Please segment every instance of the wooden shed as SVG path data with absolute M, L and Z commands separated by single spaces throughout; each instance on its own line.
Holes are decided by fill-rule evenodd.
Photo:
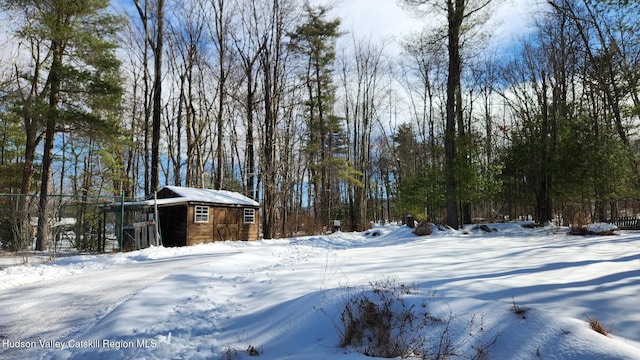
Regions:
M 244 195 L 232 191 L 203 189 L 173 186 L 166 186 L 157 193 L 157 199 L 147 200 L 143 202 L 125 203 L 125 208 L 130 206 L 147 208 L 148 210 L 157 209 L 161 239 L 164 246 L 183 246 L 227 240 L 256 240 L 260 238 L 259 224 L 260 204 Z M 146 247 L 142 243 L 140 247 Z

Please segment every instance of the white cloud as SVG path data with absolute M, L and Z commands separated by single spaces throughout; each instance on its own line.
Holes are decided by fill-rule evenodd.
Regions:
M 343 29 L 352 33 L 358 37 L 370 37 L 376 39 L 389 39 L 396 38 L 414 31 L 418 31 L 423 25 L 422 21 L 412 17 L 393 0 L 347 0 L 339 4 L 336 8 L 336 12 L 342 19 Z
M 406 10 L 400 7 L 397 0 L 344 0 L 336 3 L 333 13 L 342 19 L 342 30 L 346 31 L 358 38 L 366 38 L 370 37 L 375 40 L 398 40 L 412 32 L 419 32 L 424 26 L 428 19 L 420 19 L 413 16 Z M 494 9 L 492 18 L 487 25 L 495 29 L 494 42 L 504 43 L 513 41 L 530 31 L 535 22 L 536 14 L 540 14 L 545 4 L 544 0 L 512 0 L 502 1 L 494 0 Z M 318 1 L 315 3 L 327 3 L 324 1 Z

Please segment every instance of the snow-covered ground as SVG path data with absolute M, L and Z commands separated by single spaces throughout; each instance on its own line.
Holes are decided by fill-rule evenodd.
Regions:
M 479 231 L 435 231 L 431 236 L 417 237 L 405 226 L 385 226 L 363 233 L 348 233 L 253 242 L 225 242 L 182 248 L 154 248 L 123 254 L 69 257 L 45 264 L 8 267 L 0 271 L 0 358 L 29 359 L 247 359 L 254 355 L 261 359 L 370 359 L 352 347 L 338 347 L 342 310 L 354 296 L 372 296 L 386 286 L 403 290 L 396 295 L 417 317 L 425 313 L 424 327 L 418 326 L 421 350 L 436 354 L 439 341 L 446 338 L 450 351 L 460 358 L 471 358 L 483 352 L 490 359 L 640 359 L 640 233 L 624 232 L 611 236 L 568 236 L 566 228 L 526 229 L 515 224 L 500 224 L 492 234 Z M 594 319 L 613 332 L 606 337 L 590 329 L 588 319 Z

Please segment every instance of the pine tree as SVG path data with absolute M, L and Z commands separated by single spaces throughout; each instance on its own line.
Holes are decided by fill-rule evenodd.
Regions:
M 340 125 L 340 119 L 333 114 L 333 107 L 335 100 L 335 87 L 332 81 L 333 66 L 336 58 L 335 49 L 335 41 L 341 35 L 339 31 L 340 19 L 327 20 L 328 9 L 324 7 L 314 8 L 305 4 L 306 22 L 296 28 L 295 33 L 291 34 L 293 50 L 300 55 L 306 63 L 303 81 L 307 91 L 306 106 L 307 131 L 306 150 L 310 166 L 311 178 L 315 198 L 314 209 L 322 225 L 327 225 L 332 215 L 332 209 L 337 202 L 335 184 L 335 179 L 346 175 L 350 172 L 344 158 L 339 157 L 340 145 L 344 143 L 344 131 Z
M 45 250 L 48 233 L 48 205 L 53 159 L 53 149 L 57 133 L 63 130 L 67 131 L 114 132 L 113 119 L 106 114 L 112 114 L 118 103 L 122 93 L 121 82 L 119 74 L 119 62 L 115 55 L 114 37 L 122 20 L 108 12 L 109 0 L 2 0 L 2 7 L 24 21 L 17 34 L 24 39 L 36 39 L 45 45 L 46 59 L 43 69 L 39 73 L 42 77 L 34 80 L 42 83 L 38 98 L 45 99 L 46 106 L 33 109 L 41 112 L 40 116 L 44 119 L 45 134 L 41 176 L 38 233 L 36 250 Z

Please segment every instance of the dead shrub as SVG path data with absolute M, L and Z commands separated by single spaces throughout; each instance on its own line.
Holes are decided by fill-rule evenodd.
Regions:
M 260 356 L 262 352 L 262 351 L 256 348 L 252 345 L 249 345 L 246 351 L 249 356 Z
M 220 359 L 229 360 L 238 360 L 242 358 L 241 354 L 242 351 L 235 347 L 231 346 L 227 346 L 224 351 Z M 253 345 L 249 345 L 244 352 L 249 356 L 254 357 L 260 356 L 262 354 L 262 350 L 257 348 Z
M 368 356 L 390 358 L 407 356 L 422 346 L 422 340 L 412 337 L 426 325 L 426 320 L 419 321 L 419 314 L 415 311 L 414 306 L 408 306 L 401 296 L 409 291 L 406 286 L 394 286 L 388 282 L 371 284 L 372 289 L 364 291 L 345 300 L 344 308 L 340 318 L 339 334 L 341 347 L 352 346 Z
M 409 304 L 403 297 L 418 293 L 415 288 L 397 284 L 392 280 L 385 280 L 380 282 L 370 283 L 370 287 L 345 298 L 339 321 L 334 320 L 334 325 L 338 334 L 340 347 L 350 347 L 367 356 L 385 358 L 392 358 L 447 359 L 455 356 L 472 359 L 486 359 L 489 347 L 496 341 L 484 345 L 478 342 L 479 334 L 484 330 L 482 322 L 478 324 L 475 315 L 464 325 L 465 329 L 459 332 L 460 327 L 454 325 L 466 320 L 455 317 L 451 312 L 447 318 L 440 318 L 431 314 L 425 300 L 417 304 Z M 472 353 L 465 353 L 460 348 L 476 342 L 471 348 Z
M 584 213 L 580 212 L 573 217 L 572 224 L 570 224 L 569 233 L 572 235 L 612 235 L 616 229 L 610 229 L 610 228 L 599 230 L 596 226 L 595 230 L 589 228 L 591 221 L 590 216 Z
M 588 320 L 590 328 L 595 331 L 605 336 L 607 336 L 611 333 L 611 329 L 608 329 L 603 326 L 597 319 L 590 317 L 589 316 Z
M 591 223 L 591 220 L 589 215 L 583 212 L 578 212 L 572 219 L 572 226 L 579 227 L 577 228 L 583 227 Z
M 226 347 L 223 354 L 220 358 L 222 360 L 235 360 L 240 358 L 238 351 L 234 348 L 230 346 Z
M 526 319 L 527 315 L 528 309 L 520 306 L 517 304 L 516 303 L 514 298 L 512 298 L 512 304 L 511 311 L 518 315 L 522 317 L 522 319 Z

